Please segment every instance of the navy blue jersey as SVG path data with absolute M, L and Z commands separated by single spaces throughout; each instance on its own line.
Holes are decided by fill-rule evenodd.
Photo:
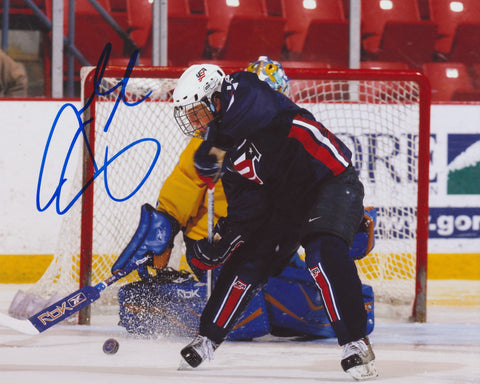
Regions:
M 257 226 L 265 223 L 274 213 L 276 221 L 289 225 L 302 223 L 312 203 L 323 180 L 341 173 L 347 168 L 351 161 L 351 151 L 332 133 L 320 123 L 316 121 L 311 113 L 297 105 L 284 95 L 271 89 L 265 82 L 260 81 L 255 74 L 248 72 L 237 72 L 226 77 L 222 85 L 220 118 L 216 122 L 217 135 L 210 138 L 210 144 L 220 146 L 226 142 L 231 143 L 227 156 L 228 171 L 222 179 L 227 197 L 229 221 L 239 224 L 246 231 L 255 231 Z

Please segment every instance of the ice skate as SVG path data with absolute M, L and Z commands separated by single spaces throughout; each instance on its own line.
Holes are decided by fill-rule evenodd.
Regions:
M 341 365 L 344 371 L 348 373 L 356 380 L 368 380 L 377 377 L 378 375 L 375 365 L 375 356 L 370 344 L 368 337 L 345 344 L 342 356 Z
M 204 336 L 198 335 L 193 341 L 181 350 L 182 359 L 180 363 L 179 370 L 183 370 L 198 367 L 203 361 L 207 360 L 213 360 L 213 356 L 214 352 L 218 345 L 206 337 Z

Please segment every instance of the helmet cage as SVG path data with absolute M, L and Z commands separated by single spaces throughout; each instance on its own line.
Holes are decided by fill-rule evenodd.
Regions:
M 209 102 L 207 97 L 205 97 L 201 100 L 188 104 L 174 107 L 174 117 L 178 125 L 184 134 L 188 136 L 202 138 L 204 137 L 208 124 L 213 118 L 212 104 Z

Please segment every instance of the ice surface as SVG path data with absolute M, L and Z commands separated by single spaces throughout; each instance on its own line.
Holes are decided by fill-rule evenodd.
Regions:
M 334 340 L 298 341 L 270 336 L 249 342 L 226 342 L 216 351 L 214 360 L 190 371 L 178 371 L 180 349 L 191 339 L 168 337 L 145 339 L 133 337 L 115 323 L 119 320 L 116 316 L 101 316 L 96 318 L 91 326 L 58 325 L 37 336 L 28 336 L 0 327 L 0 384 L 45 383 L 93 384 L 102 383 L 112 384 L 133 383 L 232 384 L 239 383 L 246 384 L 269 383 L 281 384 L 338 383 L 351 383 L 355 381 L 342 371 L 339 364 L 341 349 Z M 371 382 L 394 384 L 480 383 L 480 308 L 476 303 L 467 305 L 460 301 L 460 305 L 428 306 L 428 323 L 399 323 L 378 319 L 371 339 L 377 358 L 377 367 L 380 377 Z M 8 306 L 19 286 L 0 285 L 0 312 L 7 313 Z M 102 353 L 103 342 L 110 337 L 116 338 L 120 344 L 119 352 L 113 356 Z

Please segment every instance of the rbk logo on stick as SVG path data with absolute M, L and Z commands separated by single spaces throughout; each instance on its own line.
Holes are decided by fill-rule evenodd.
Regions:
M 49 322 L 54 321 L 60 317 L 64 316 L 67 311 L 72 311 L 78 306 L 86 301 L 87 297 L 81 292 L 76 295 L 68 299 L 55 307 L 54 309 L 43 312 L 36 317 L 45 325 Z

